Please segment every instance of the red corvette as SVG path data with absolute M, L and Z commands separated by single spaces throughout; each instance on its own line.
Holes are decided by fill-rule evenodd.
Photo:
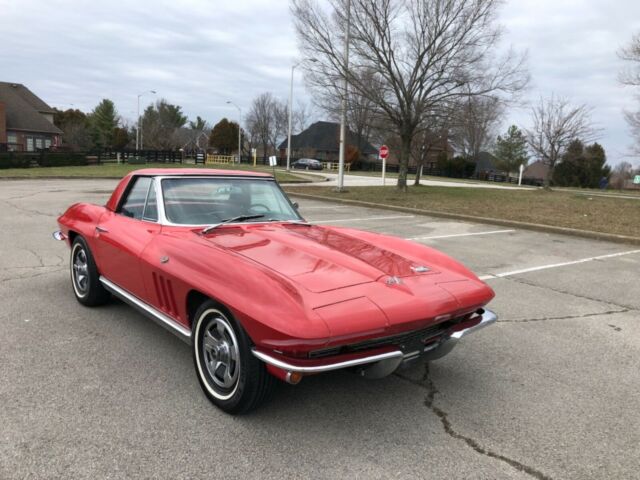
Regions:
M 364 377 L 379 378 L 418 358 L 432 360 L 446 355 L 463 336 L 496 321 L 496 315 L 483 307 L 495 296 L 492 290 L 462 265 L 434 249 L 394 237 L 353 229 L 313 225 L 305 221 L 271 176 L 258 173 L 196 169 L 143 169 L 131 173 L 119 183 L 105 206 L 82 203 L 74 204 L 58 220 L 60 228 L 53 236 L 69 243 L 72 287 L 78 302 L 91 307 L 107 302 L 112 294 L 126 301 L 192 345 L 196 375 L 207 398 L 229 413 L 241 413 L 256 407 L 270 394 L 276 378 L 296 385 L 305 376 L 338 369 L 351 369 Z

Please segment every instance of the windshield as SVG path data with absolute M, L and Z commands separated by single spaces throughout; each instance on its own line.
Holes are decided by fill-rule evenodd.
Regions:
M 253 221 L 299 221 L 301 218 L 285 195 L 274 181 L 257 178 L 184 177 L 163 179 L 161 183 L 166 217 L 171 223 L 186 225 L 208 225 L 218 223 L 231 218 L 245 216 L 256 216 Z

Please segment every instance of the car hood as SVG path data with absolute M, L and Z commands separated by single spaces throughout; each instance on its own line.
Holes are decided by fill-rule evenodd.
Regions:
M 420 275 L 434 275 L 440 273 L 438 265 L 428 264 L 406 252 L 400 253 L 386 249 L 373 243 L 330 227 L 287 224 L 269 224 L 267 225 L 246 225 L 220 228 L 205 237 L 206 241 L 220 247 L 234 252 L 273 270 L 313 292 L 323 292 L 379 280 L 383 277 L 406 277 Z

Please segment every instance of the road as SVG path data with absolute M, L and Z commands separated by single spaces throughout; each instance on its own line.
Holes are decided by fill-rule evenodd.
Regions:
M 300 199 L 302 213 L 310 220 L 324 224 L 351 226 L 401 236 L 441 249 L 466 263 L 495 289 L 497 295 L 491 306 L 501 317 L 497 324 L 464 339 L 448 357 L 428 365 L 418 365 L 382 380 L 370 381 L 342 372 L 307 378 L 298 386 L 281 385 L 271 403 L 248 416 L 230 417 L 211 406 L 202 394 L 193 370 L 190 350 L 183 342 L 117 301 L 96 309 L 84 308 L 73 299 L 67 267 L 68 249 L 51 238 L 56 216 L 75 201 L 104 202 L 115 182 L 103 180 L 0 181 L 0 328 L 0 478 L 289 478 L 574 479 L 637 478 L 640 453 L 640 281 L 640 251 L 625 245 Z

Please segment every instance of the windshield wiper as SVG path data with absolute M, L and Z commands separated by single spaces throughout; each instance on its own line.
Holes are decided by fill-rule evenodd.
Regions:
M 204 228 L 201 233 L 206 234 L 218 227 L 225 224 L 244 221 L 258 218 L 262 218 L 266 215 L 260 214 L 256 214 L 252 215 L 241 215 L 231 218 L 225 219 L 218 223 L 210 225 Z
M 299 219 L 301 220 L 295 219 L 288 219 L 286 220 L 280 219 L 271 218 L 267 220 L 270 222 L 276 222 L 289 224 L 300 225 L 308 226 L 312 226 L 312 224 L 311 224 L 305 220 Z

